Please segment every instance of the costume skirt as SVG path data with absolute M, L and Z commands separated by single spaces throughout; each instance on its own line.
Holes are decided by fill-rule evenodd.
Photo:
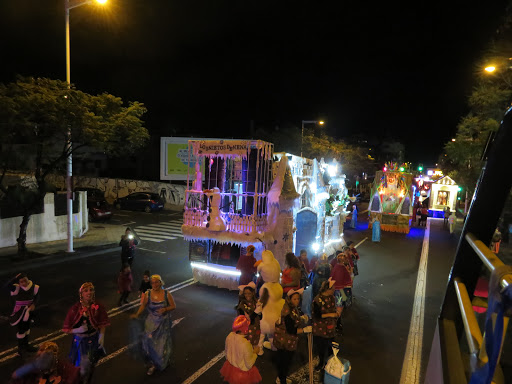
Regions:
M 251 369 L 247 371 L 242 371 L 241 369 L 237 368 L 232 365 L 226 360 L 223 366 L 220 371 L 223 380 L 231 384 L 256 384 L 261 382 L 262 378 L 258 370 L 254 365 Z

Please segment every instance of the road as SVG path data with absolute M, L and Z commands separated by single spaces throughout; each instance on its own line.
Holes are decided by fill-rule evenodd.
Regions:
M 131 226 L 142 240 L 133 267 L 134 285 L 137 289 L 144 269 L 161 274 L 167 287 L 171 287 L 177 306 L 173 314 L 175 325 L 173 329 L 174 354 L 171 366 L 163 372 L 147 377 L 143 363 L 133 357 L 129 348 L 129 316 L 136 308 L 136 293 L 132 293 L 133 306 L 116 310 L 118 297 L 116 282 L 120 261 L 118 250 L 74 261 L 68 261 L 33 270 L 27 269 L 32 279 L 41 286 L 41 298 L 37 320 L 31 335 L 32 339 L 55 339 L 64 354 L 69 350 L 70 338 L 59 332 L 67 310 L 78 298 L 78 288 L 85 280 L 95 283 L 97 297 L 110 311 L 112 325 L 107 328 L 106 343 L 109 355 L 97 368 L 94 382 L 98 384 L 115 382 L 130 383 L 221 383 L 219 369 L 225 361 L 223 357 L 224 341 L 230 330 L 237 298 L 237 293 L 193 283 L 188 257 L 188 245 L 175 231 L 181 220 L 181 214 L 165 212 L 151 214 L 116 211 L 112 223 Z M 360 274 L 354 281 L 354 304 L 344 312 L 344 335 L 338 340 L 341 344 L 340 355 L 352 362 L 350 384 L 359 384 L 375 382 L 394 384 L 400 381 L 410 327 L 419 264 L 425 229 L 412 228 L 410 235 L 383 233 L 381 243 L 372 243 L 366 221 L 361 221 L 357 229 L 345 229 L 345 240 L 357 242 L 360 256 L 359 268 Z M 450 237 L 440 222 L 433 220 L 431 225 L 425 298 L 423 333 L 419 361 L 422 375 L 425 368 L 435 327 L 435 321 L 442 299 L 456 244 L 456 238 Z M 0 322 L 0 377 L 5 378 L 22 363 L 21 359 L 12 357 L 15 342 L 13 329 L 4 320 Z M 272 363 L 273 352 L 268 351 L 256 361 L 265 383 L 275 383 L 276 371 Z M 294 361 L 292 377 L 296 383 L 307 383 L 301 374 L 307 361 L 307 346 L 304 338 Z M 3 299 L 0 303 L 0 314 L 7 315 L 11 309 L 9 301 Z M 164 231 L 153 231 L 153 227 Z

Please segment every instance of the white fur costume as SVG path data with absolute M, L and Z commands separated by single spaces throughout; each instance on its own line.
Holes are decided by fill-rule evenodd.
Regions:
M 265 335 L 267 335 L 271 347 L 274 334 L 276 321 L 280 319 L 281 313 L 284 303 L 282 286 L 279 282 L 281 270 L 280 264 L 275 258 L 272 252 L 268 250 L 262 251 L 262 259 L 257 268 L 258 272 L 265 282 L 260 289 L 259 293 L 261 298 L 266 289 L 268 291 L 269 297 L 267 302 L 262 311 L 262 319 L 260 322 L 261 335 L 259 344 L 261 349 Z

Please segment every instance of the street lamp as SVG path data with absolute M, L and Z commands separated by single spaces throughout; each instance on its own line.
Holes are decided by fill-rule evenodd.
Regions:
M 325 123 L 324 121 L 320 120 L 321 121 L 313 120 L 302 120 L 301 139 L 301 152 L 300 156 L 302 157 L 303 151 L 303 142 L 304 128 L 304 124 L 315 124 L 324 125 Z
M 489 73 L 491 73 L 495 71 L 496 69 L 496 67 L 494 66 L 488 66 L 483 69 Z
M 66 149 L 68 153 L 67 164 L 66 184 L 67 194 L 67 235 L 68 245 L 67 252 L 74 252 L 73 247 L 73 224 L 72 219 L 73 209 L 72 202 L 73 204 L 72 195 L 72 152 L 71 129 L 69 126 L 68 133 L 68 139 Z M 66 45 L 66 79 L 69 87 L 71 86 L 70 69 L 70 27 L 69 18 L 70 10 L 77 7 L 94 2 L 91 0 L 64 0 L 65 10 L 65 23 Z M 94 0 L 100 4 L 105 4 L 107 0 Z

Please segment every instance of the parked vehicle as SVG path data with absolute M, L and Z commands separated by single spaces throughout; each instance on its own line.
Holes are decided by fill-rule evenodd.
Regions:
M 114 205 L 117 209 L 136 210 L 142 210 L 148 213 L 151 212 L 163 209 L 164 205 L 164 202 L 157 193 L 140 192 L 136 192 L 121 198 L 116 199 Z
M 112 216 L 112 211 L 110 205 L 106 201 L 104 196 L 104 192 L 96 188 L 82 188 L 78 187 L 80 188 L 75 188 L 75 191 L 87 191 L 87 196 L 88 218 L 90 222 L 95 221 L 104 221 L 109 220 Z

